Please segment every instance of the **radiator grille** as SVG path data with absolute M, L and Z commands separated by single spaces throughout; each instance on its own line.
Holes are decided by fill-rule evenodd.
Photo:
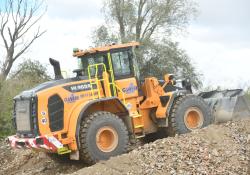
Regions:
M 56 94 L 56 95 L 51 96 L 48 100 L 48 106 L 49 118 L 49 122 L 50 128 L 52 132 L 62 130 L 64 126 L 63 120 L 64 114 L 64 103 L 60 96 Z
M 21 101 L 16 101 L 15 111 L 16 119 L 16 123 L 17 131 L 31 131 L 31 127 L 30 114 L 30 101 L 28 100 L 23 100 Z

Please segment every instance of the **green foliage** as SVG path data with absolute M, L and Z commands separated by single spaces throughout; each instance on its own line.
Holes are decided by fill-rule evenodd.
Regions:
M 167 38 L 172 34 L 178 31 L 182 31 L 188 24 L 191 19 L 196 16 L 197 12 L 197 3 L 193 0 L 104 0 L 104 13 L 106 16 L 106 23 L 110 25 L 109 29 L 116 28 L 117 24 L 118 24 L 119 35 L 122 42 L 134 40 L 144 42 L 148 39 L 151 39 L 156 37 Z
M 245 95 L 248 100 L 250 100 L 250 88 L 249 86 L 245 92 Z
M 97 46 L 102 46 L 107 44 L 116 43 L 118 42 L 118 39 L 116 35 L 115 34 L 111 34 L 111 32 L 109 32 L 107 27 L 103 25 L 100 26 L 95 30 L 94 31 L 92 34 L 92 39 L 93 43 Z
M 143 65 L 141 68 L 141 73 L 143 78 L 150 76 L 153 76 L 158 78 L 159 79 L 163 79 L 163 76 L 168 73 L 173 73 L 180 78 L 188 78 L 191 80 L 192 84 L 195 88 L 199 88 L 202 83 L 201 83 L 200 79 L 201 75 L 197 73 L 196 73 L 195 69 L 191 63 L 190 58 L 186 53 L 186 52 L 178 47 L 178 43 L 176 43 L 168 41 L 163 41 L 165 42 L 157 43 L 153 43 L 147 48 L 142 48 L 141 51 L 142 53 L 137 54 L 139 58 L 138 58 L 142 64 L 139 65 Z
M 42 65 L 39 61 L 35 60 L 31 60 L 29 59 L 20 64 L 16 70 L 11 73 L 10 78 L 10 79 L 17 80 L 25 80 L 26 84 L 25 82 L 24 86 L 30 87 L 40 83 L 47 80 L 51 79 L 47 72 L 47 65 Z
M 126 42 L 134 40 L 139 42 L 143 45 L 136 51 L 136 55 L 139 65 L 141 78 L 144 78 L 148 76 L 154 76 L 160 79 L 163 79 L 163 75 L 167 73 L 176 74 L 183 78 L 190 78 L 194 87 L 199 88 L 202 84 L 200 80 L 201 75 L 197 72 L 191 63 L 191 59 L 183 49 L 179 48 L 179 44 L 170 40 L 172 34 L 178 31 L 183 31 L 192 17 L 193 18 L 196 14 L 196 5 L 193 0 L 162 0 L 158 1 L 136 0 L 106 0 L 104 4 L 104 11 L 106 18 L 106 24 L 99 27 L 93 33 L 93 42 L 96 46 L 120 42 Z
M 35 86 L 36 85 L 49 80 L 50 78 L 47 72 L 46 71 L 46 67 L 40 63 L 41 62 L 28 60 L 18 66 L 17 70 L 16 70 L 11 74 L 10 78 L 5 81 L 2 82 L 2 88 L 0 88 L 0 137 L 3 137 L 14 133 L 14 130 L 12 126 L 12 118 L 13 102 L 13 98 L 21 92 L 21 91 L 29 89 Z

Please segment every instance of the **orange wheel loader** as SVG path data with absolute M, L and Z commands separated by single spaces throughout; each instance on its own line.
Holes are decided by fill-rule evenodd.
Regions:
M 122 44 L 116 44 L 84 50 L 74 49 L 72 55 L 78 59 L 79 69 L 74 70 L 76 76 L 72 78 L 63 79 L 58 61 L 50 58 L 50 63 L 54 66 L 55 76 L 55 80 L 43 83 L 32 89 L 23 92 L 14 98 L 14 106 L 13 119 L 16 130 L 16 135 L 7 137 L 12 147 L 17 148 L 28 148 L 51 153 L 49 154 L 69 155 L 71 159 L 77 160 L 81 160 L 89 164 L 93 164 L 100 160 L 106 160 L 113 156 L 119 155 L 127 152 L 130 140 L 143 138 L 149 134 L 164 130 L 166 136 L 172 136 L 189 132 L 203 127 L 212 123 L 212 118 L 210 109 L 202 98 L 191 94 L 190 82 L 183 80 L 181 87 L 176 86 L 174 78 L 171 74 L 164 76 L 164 80 L 158 80 L 154 77 L 148 77 L 141 81 L 139 73 L 138 65 L 134 52 L 140 44 L 136 42 Z

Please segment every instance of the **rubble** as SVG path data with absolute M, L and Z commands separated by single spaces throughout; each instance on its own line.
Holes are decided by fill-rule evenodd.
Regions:
M 52 159 L 44 153 L 40 152 L 40 153 L 27 149 L 25 150 L 21 149 L 17 149 L 13 150 L 4 140 L 0 140 L 0 175 L 17 175 L 15 174 L 22 175 L 51 175 L 49 174 L 58 175 L 64 173 L 70 173 L 75 171 L 85 166 L 85 165 L 80 162 L 69 161 L 65 162 L 59 162 Z
M 218 125 L 212 125 L 206 128 L 187 134 L 162 139 L 140 146 L 134 150 L 127 154 L 114 157 L 107 161 L 102 161 L 92 166 L 86 167 L 82 162 L 72 162 L 60 163 L 52 160 L 43 154 L 39 154 L 28 150 L 12 150 L 2 141 L 0 145 L 0 174 L 22 174 L 41 175 L 45 174 L 92 175 L 124 175 L 122 174 L 131 175 L 138 174 L 142 175 L 161 174 L 177 175 L 208 174 L 238 174 L 242 175 L 246 174 L 250 174 L 250 120 L 241 120 Z
M 207 174 L 238 174 L 242 175 L 246 174 L 250 174 L 250 145 L 249 141 L 250 127 L 250 120 L 245 121 L 230 122 L 220 125 L 212 125 L 206 128 L 187 134 L 181 135 L 171 138 L 167 138 L 155 141 L 155 142 L 142 146 L 125 155 L 112 158 L 108 161 L 102 162 L 90 167 L 82 169 L 70 175 L 78 175 L 82 174 L 87 175 L 100 174 L 104 175 L 135 174 L 141 175 L 162 174 L 179 175 L 183 174 L 188 175 L 196 174 L 200 175 Z

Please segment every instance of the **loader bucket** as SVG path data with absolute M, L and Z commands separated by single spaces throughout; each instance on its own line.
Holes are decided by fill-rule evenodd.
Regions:
M 199 94 L 208 104 L 212 110 L 215 124 L 216 123 L 220 123 L 225 122 L 231 120 L 236 120 L 238 119 L 250 117 L 250 105 L 249 101 L 245 95 L 244 96 L 244 91 L 241 89 L 233 89 L 231 90 L 225 90 L 221 91 L 215 90 L 216 91 L 203 92 Z

